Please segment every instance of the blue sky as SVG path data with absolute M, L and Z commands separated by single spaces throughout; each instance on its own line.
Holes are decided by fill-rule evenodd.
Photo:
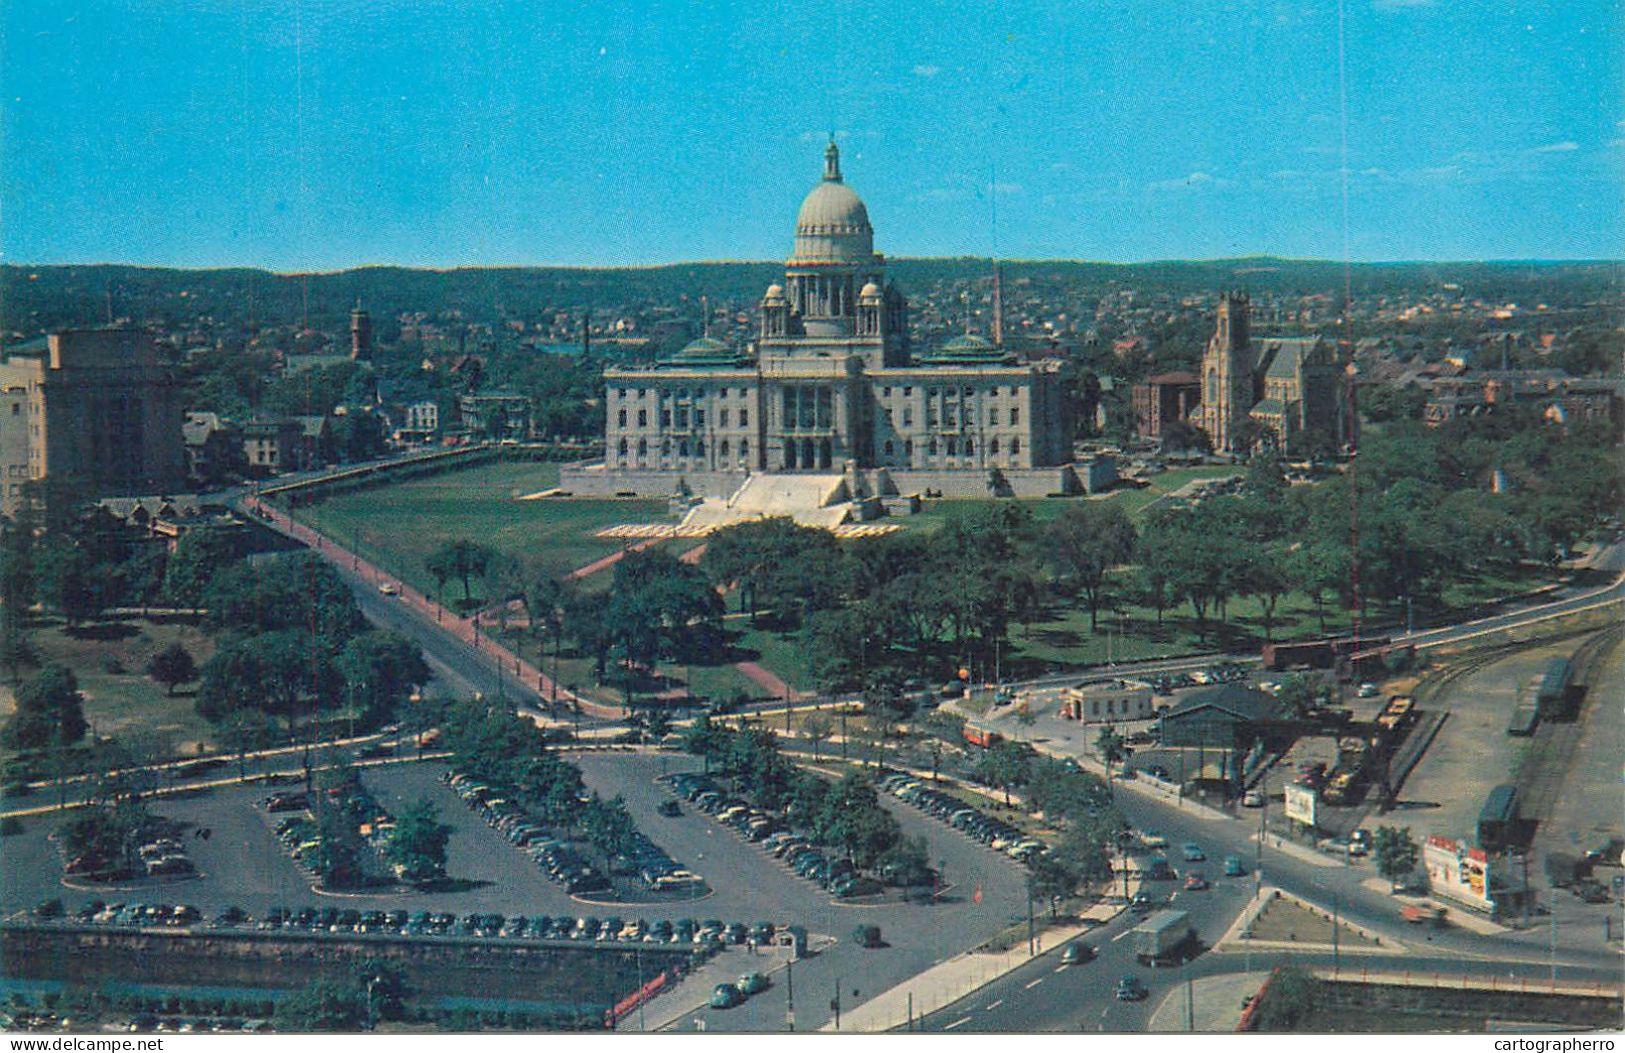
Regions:
M 848 181 L 868 201 L 880 251 L 893 255 L 964 254 L 1133 260 L 1256 254 L 1342 258 L 1337 2 L 1090 0 L 971 4 L 506 2 L 502 0 L 17 0 L 0 5 L 0 256 L 11 262 L 124 262 L 186 266 L 247 265 L 297 271 L 362 265 L 624 264 L 785 257 L 798 201 L 820 174 L 822 140 L 836 128 Z M 1614 3 L 1345 0 L 1350 254 L 1356 259 L 1621 258 L 1625 118 L 1622 21 Z

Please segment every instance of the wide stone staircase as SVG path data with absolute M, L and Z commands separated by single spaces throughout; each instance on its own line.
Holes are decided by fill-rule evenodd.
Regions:
M 854 518 L 853 505 L 843 475 L 753 474 L 740 489 L 727 499 L 707 499 L 691 508 L 682 521 L 682 528 L 720 527 L 753 520 L 787 516 L 802 526 L 832 528 Z

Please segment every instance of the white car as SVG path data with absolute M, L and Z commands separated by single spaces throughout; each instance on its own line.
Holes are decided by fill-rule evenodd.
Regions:
M 1242 804 L 1244 807 L 1253 808 L 1263 807 L 1265 802 L 1262 794 L 1257 790 L 1247 790 L 1242 799 Z
M 1379 688 L 1377 684 L 1370 682 L 1366 682 L 1359 685 L 1357 692 L 1357 697 L 1363 699 L 1376 697 L 1379 693 Z
M 398 596 L 400 593 L 400 587 L 396 584 L 392 582 L 387 582 L 379 585 L 378 589 L 381 594 L 391 596 Z

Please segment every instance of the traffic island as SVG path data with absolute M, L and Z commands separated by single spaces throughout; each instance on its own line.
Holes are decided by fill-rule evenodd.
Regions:
M 1338 916 L 1333 912 L 1278 888 L 1266 887 L 1215 945 L 1215 950 L 1227 952 L 1297 951 L 1323 953 L 1336 949 L 1342 953 L 1366 955 L 1400 955 L 1407 949 L 1392 938 L 1385 938 Z
M 1486 1031 L 1616 1029 L 1621 1018 L 1622 1004 L 1619 992 L 1602 984 L 1552 984 L 1491 974 L 1483 976 L 1398 972 L 1333 975 L 1332 970 L 1288 967 L 1276 971 L 1244 1019 L 1243 1030 L 1277 1033 L 1481 1033 Z

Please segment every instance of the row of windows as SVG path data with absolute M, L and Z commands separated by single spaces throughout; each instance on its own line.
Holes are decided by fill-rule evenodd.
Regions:
M 671 428 L 675 418 L 677 428 L 685 429 L 689 427 L 690 413 L 688 407 L 678 407 L 674 417 L 672 409 L 662 409 L 660 413 L 661 428 Z M 704 408 L 695 407 L 692 414 L 693 426 L 697 428 L 704 428 L 706 423 L 706 414 Z M 732 415 L 729 409 L 724 408 L 718 412 L 718 427 L 727 428 L 731 426 Z M 749 410 L 741 407 L 737 412 L 737 425 L 742 428 L 749 427 Z M 636 413 L 637 428 L 648 428 L 648 411 L 640 408 Z M 626 409 L 617 410 L 617 426 L 623 430 L 628 426 L 629 413 Z
M 680 400 L 702 399 L 712 394 L 722 399 L 728 399 L 736 390 L 728 387 L 713 390 L 704 388 L 654 389 L 649 388 L 635 389 L 618 388 L 617 397 L 621 399 L 659 397 L 668 399 L 673 398 Z M 749 388 L 742 387 L 737 390 L 737 397 L 746 398 L 749 394 Z
M 750 389 L 745 387 L 737 388 L 725 387 L 713 390 L 703 388 L 653 389 L 649 388 L 635 389 L 622 387 L 616 391 L 619 399 L 660 397 L 681 400 L 703 399 L 712 393 L 723 400 L 735 395 L 741 398 L 749 397 Z M 957 393 L 961 398 L 970 398 L 979 393 L 990 398 L 998 398 L 1002 390 L 998 385 L 983 390 L 968 386 L 961 389 L 929 387 L 922 389 L 922 394 L 929 399 L 952 397 Z M 899 392 L 903 398 L 912 398 L 914 391 L 913 385 L 896 387 L 889 385 L 881 387 L 882 398 L 892 398 L 895 392 Z M 1022 386 L 1013 385 L 1008 388 L 1009 398 L 1020 398 Z
M 965 439 L 962 444 L 958 439 L 949 437 L 941 448 L 945 450 L 947 456 L 973 456 L 975 452 L 975 440 Z M 926 451 L 929 456 L 936 456 L 939 452 L 939 441 L 932 437 L 926 444 Z M 1021 442 L 1019 438 L 1012 438 L 1008 444 L 1008 452 L 1013 455 L 1019 455 L 1021 451 Z M 988 443 L 987 454 L 998 455 L 1001 451 L 1000 439 L 994 438 Z M 896 447 L 892 440 L 888 440 L 883 443 L 883 453 L 889 457 L 895 455 Z M 906 440 L 902 443 L 904 456 L 912 457 L 915 447 L 913 440 Z
M 691 444 L 687 439 L 673 440 L 662 440 L 659 453 L 663 456 L 670 456 L 674 450 L 679 457 L 703 457 L 706 453 L 706 445 L 703 439 L 697 439 Z M 735 449 L 726 438 L 717 443 L 716 451 L 718 456 L 723 459 L 729 458 Z M 630 441 L 624 438 L 618 442 L 617 452 L 623 464 L 631 451 Z M 749 457 L 750 441 L 742 439 L 737 443 L 737 453 L 740 460 Z M 649 452 L 649 444 L 647 439 L 639 439 L 636 444 L 636 453 L 639 458 L 645 458 Z
M 954 404 L 944 408 L 941 420 L 944 426 L 951 428 L 958 427 L 960 420 L 959 414 Z M 911 428 L 914 422 L 913 407 L 904 406 L 901 411 L 901 428 Z M 926 415 L 926 427 L 936 427 L 939 422 L 939 416 L 934 406 L 928 405 Z M 1020 424 L 1020 407 L 1010 407 L 1007 414 L 1009 426 L 1016 426 Z M 987 424 L 992 427 L 1000 424 L 998 408 L 988 407 Z M 967 425 L 974 423 L 971 410 L 967 406 L 964 420 Z M 885 416 L 889 422 L 892 418 L 892 411 L 886 409 Z
M 952 388 L 936 388 L 928 387 L 922 390 L 927 399 L 952 396 L 956 390 Z M 979 389 L 967 386 L 959 390 L 961 397 L 968 398 L 973 397 Z M 998 397 L 1001 389 L 996 385 L 981 391 L 986 397 Z M 902 386 L 900 391 L 903 398 L 912 398 L 913 386 Z M 1013 385 L 1008 388 L 1009 397 L 1018 398 L 1022 387 Z M 883 386 L 882 397 L 891 398 L 895 389 L 891 386 Z

